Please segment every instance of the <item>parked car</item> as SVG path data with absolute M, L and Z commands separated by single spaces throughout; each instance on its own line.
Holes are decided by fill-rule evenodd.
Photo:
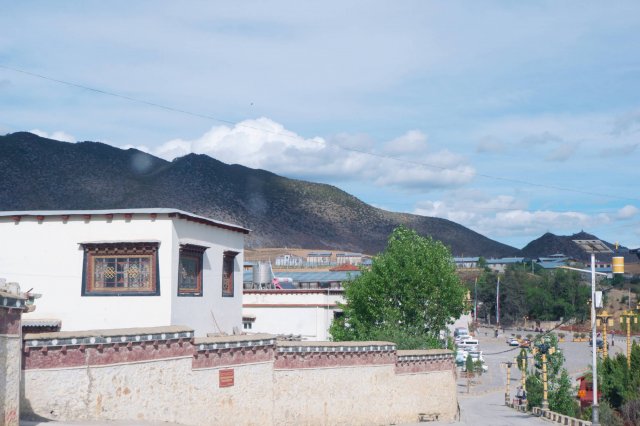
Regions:
M 597 338 L 596 341 L 597 347 L 598 349 L 602 349 L 604 346 L 604 342 L 602 338 Z M 589 346 L 593 346 L 592 339 L 589 339 Z M 607 344 L 607 348 L 609 346 L 608 342 Z
M 488 367 L 486 364 L 482 355 L 482 351 L 471 351 L 469 353 L 475 364 L 475 362 L 480 361 L 482 364 L 482 369 L 484 372 L 488 371 Z
M 454 337 L 463 336 L 467 336 L 469 335 L 469 331 L 467 328 L 463 327 L 456 327 L 454 331 Z
M 528 348 L 531 346 L 531 342 L 529 339 L 525 338 L 519 342 L 519 346 L 522 348 Z
M 461 341 L 457 344 L 459 349 L 463 349 L 469 351 L 477 351 L 479 347 L 479 343 L 477 339 L 473 338 L 469 338 Z
M 458 345 L 461 341 L 472 338 L 470 335 L 466 334 L 460 334 L 455 337 L 454 342 Z
M 465 363 L 468 355 L 467 351 L 463 349 L 458 349 L 456 352 L 456 356 L 455 361 L 457 366 L 464 366 Z

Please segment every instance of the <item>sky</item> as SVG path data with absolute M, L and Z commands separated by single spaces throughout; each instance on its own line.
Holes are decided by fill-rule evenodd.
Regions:
M 591 1 L 402 1 L 394 2 L 344 1 L 303 2 L 295 1 L 116 1 L 0 2 L 0 135 L 23 130 L 62 141 L 99 141 L 123 148 L 137 148 L 168 160 L 194 152 L 208 155 L 224 162 L 268 170 L 292 178 L 331 184 L 378 208 L 450 219 L 488 237 L 519 248 L 547 232 L 566 236 L 583 230 L 631 248 L 640 247 L 640 196 L 638 188 L 640 149 L 640 2 L 634 1 L 599 2 Z

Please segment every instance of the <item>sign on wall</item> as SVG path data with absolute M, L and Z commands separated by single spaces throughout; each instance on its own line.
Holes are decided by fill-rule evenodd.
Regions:
M 230 387 L 234 386 L 234 370 L 232 369 L 225 369 L 219 371 L 219 387 L 221 388 L 226 387 Z

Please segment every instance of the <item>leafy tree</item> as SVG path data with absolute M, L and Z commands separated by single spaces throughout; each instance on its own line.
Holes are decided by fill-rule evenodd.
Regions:
M 334 340 L 390 340 L 395 342 L 399 349 L 409 349 L 439 347 L 439 334 L 453 318 L 457 318 L 464 312 L 466 291 L 459 279 L 449 250 L 440 242 L 427 237 L 421 237 L 414 231 L 401 226 L 395 229 L 389 238 L 387 247 L 384 252 L 373 258 L 371 270 L 364 270 L 360 276 L 345 286 L 345 304 L 341 305 L 344 315 L 332 323 L 330 332 Z
M 567 415 L 572 417 L 576 417 L 578 410 L 578 404 L 575 397 L 573 396 L 572 383 L 567 370 L 563 368 L 560 375 L 556 381 L 554 381 L 552 388 L 549 393 L 549 406 L 550 410 Z
M 567 370 L 563 368 L 565 357 L 561 350 L 558 349 L 558 341 L 555 334 L 549 334 L 539 338 L 534 341 L 534 345 L 538 345 L 545 344 L 554 349 L 554 354 L 547 353 L 547 375 L 549 408 L 554 411 L 571 416 L 575 416 L 578 411 L 578 405 L 573 394 L 572 383 Z M 536 370 L 533 375 L 527 376 L 527 386 L 529 407 L 536 406 L 541 406 L 543 397 L 542 355 L 539 351 L 534 357 L 536 366 Z

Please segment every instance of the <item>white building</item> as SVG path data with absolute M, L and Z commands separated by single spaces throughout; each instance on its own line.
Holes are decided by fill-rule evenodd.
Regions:
M 284 254 L 279 256 L 275 260 L 275 265 L 283 267 L 300 267 L 304 266 L 304 260 L 302 257 L 291 254 Z
M 362 263 L 363 257 L 362 253 L 336 253 L 336 261 L 337 265 L 349 264 L 354 265 L 359 265 Z
M 307 264 L 310 266 L 326 266 L 331 264 L 331 260 L 332 254 L 331 252 L 310 252 L 307 256 Z
M 299 335 L 302 340 L 327 341 L 330 337 L 328 330 L 334 318 L 342 312 L 338 306 L 338 302 L 344 303 L 343 290 L 339 289 L 295 290 L 248 290 L 244 289 L 243 314 L 246 332 L 292 335 Z
M 0 276 L 19 283 L 22 288 L 42 295 L 35 312 L 24 315 L 24 319 L 60 320 L 62 331 L 176 325 L 192 326 L 198 335 L 219 332 L 231 333 L 242 328 L 242 271 L 245 228 L 174 209 L 129 209 L 119 210 L 0 212 Z

